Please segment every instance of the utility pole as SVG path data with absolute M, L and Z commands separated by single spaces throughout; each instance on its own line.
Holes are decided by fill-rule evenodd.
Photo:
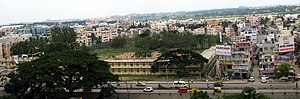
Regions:
M 129 91 L 128 88 L 127 81 L 125 81 L 126 85 L 127 92 L 128 98 L 129 99 L 130 99 Z

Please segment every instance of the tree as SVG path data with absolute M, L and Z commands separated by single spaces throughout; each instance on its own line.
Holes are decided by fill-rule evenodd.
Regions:
M 159 38 L 160 40 L 160 37 L 156 35 L 155 36 L 151 36 L 150 38 L 150 36 L 142 38 L 143 37 L 136 37 L 135 40 L 135 47 L 145 50 L 155 50 L 157 47 L 158 49 L 161 44 Z
M 157 72 L 160 66 L 165 66 L 170 67 L 175 66 L 175 71 L 179 77 L 185 76 L 187 74 L 187 70 L 186 72 L 185 67 L 193 64 L 194 65 L 198 64 L 202 64 L 206 62 L 208 62 L 208 60 L 204 58 L 204 57 L 197 53 L 191 50 L 185 49 L 175 49 L 177 50 L 172 50 L 164 53 L 155 60 L 151 67 L 151 72 Z
M 285 77 L 289 75 L 290 74 L 291 66 L 291 65 L 287 63 L 283 63 L 285 64 L 282 64 L 278 66 L 274 69 L 274 73 L 275 73 L 277 78 L 279 78 L 285 76 Z
M 169 32 L 165 32 L 167 33 L 163 33 L 163 35 L 161 39 L 161 46 L 164 46 L 168 48 L 186 48 L 191 49 L 196 48 L 196 47 L 198 43 L 197 36 L 196 36 L 192 34 L 187 32 L 188 33 L 181 33 L 175 32 L 177 33 Z
M 10 50 L 11 50 L 14 55 L 29 54 L 33 54 L 39 52 L 43 52 L 47 51 L 48 48 L 46 42 L 45 42 L 40 39 L 29 38 L 31 39 L 23 42 L 19 42 L 13 45 Z
M 235 33 L 239 32 L 238 31 L 238 27 L 236 23 L 235 23 L 233 24 L 232 25 L 233 30 L 234 28 Z
M 143 37 L 145 37 L 150 36 L 151 32 L 149 29 L 146 29 L 143 33 L 138 36 Z
M 244 89 L 243 87 L 242 93 L 238 94 L 224 95 L 223 94 L 223 99 L 268 99 L 270 98 L 265 95 L 261 93 L 257 93 L 255 89 L 256 88 L 249 87 L 245 87 Z
M 201 91 L 193 93 L 191 97 L 189 98 L 192 99 L 211 99 L 206 91 L 204 91 L 206 92 Z
M 8 74 L 11 79 L 7 86 L 5 86 L 5 91 L 18 97 L 19 98 L 32 98 L 38 95 L 41 99 L 47 93 L 51 93 L 56 92 L 65 88 L 65 89 L 69 91 L 69 95 L 72 96 L 74 90 L 84 88 L 82 89 L 91 88 L 96 86 L 100 86 L 102 87 L 107 84 L 108 81 L 113 81 L 117 80 L 117 77 L 113 75 L 109 70 L 109 66 L 105 61 L 97 60 L 96 56 L 83 51 L 75 50 L 71 50 L 67 51 L 59 52 L 45 54 L 38 59 L 34 60 L 30 62 L 20 64 L 18 69 L 16 73 Z
M 116 48 L 123 48 L 126 44 L 126 38 L 121 37 L 117 37 L 113 39 L 111 43 L 111 47 Z
M 52 30 L 51 34 L 52 40 L 52 42 L 63 42 L 68 44 L 72 44 L 76 43 L 76 37 L 77 35 L 75 31 L 74 30 L 74 29 L 68 27 L 64 28 L 54 27 Z

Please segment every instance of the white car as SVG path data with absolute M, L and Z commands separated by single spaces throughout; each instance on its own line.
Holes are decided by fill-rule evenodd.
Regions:
M 262 78 L 261 81 L 263 83 L 267 83 L 267 79 L 266 78 Z
M 265 75 L 262 75 L 261 78 L 263 79 L 264 78 L 268 79 L 269 77 Z
M 143 89 L 143 92 L 153 92 L 153 88 L 151 87 L 147 87 Z
M 248 80 L 248 82 L 254 82 L 255 81 L 254 77 L 250 77 Z
M 138 82 L 137 81 L 136 86 L 146 86 L 146 84 L 142 82 Z

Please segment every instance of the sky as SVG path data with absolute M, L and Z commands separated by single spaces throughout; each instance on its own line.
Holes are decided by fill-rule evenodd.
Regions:
M 124 15 L 134 13 L 149 13 L 166 12 L 187 11 L 191 11 L 212 9 L 231 8 L 235 8 L 241 6 L 247 6 L 251 7 L 258 6 L 274 5 L 285 4 L 299 4 L 300 0 L 0 0 L 0 25 L 12 23 L 28 22 L 39 21 L 44 21 L 48 19 L 56 20 L 59 19 L 66 19 L 89 18 L 93 18 L 109 16 L 114 15 Z

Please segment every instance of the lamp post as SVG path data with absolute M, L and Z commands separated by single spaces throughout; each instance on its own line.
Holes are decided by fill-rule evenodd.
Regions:
M 167 81 L 167 85 L 169 88 L 168 77 L 168 65 L 171 63 L 169 61 L 171 60 L 167 59 L 166 60 L 162 60 L 159 62 L 169 62 L 165 65 L 162 66 L 165 66 L 165 70 L 167 78 L 166 81 L 167 79 L 166 83 Z
M 272 94 L 274 94 L 272 85 L 270 85 L 272 92 Z
M 169 62 L 168 63 L 166 66 L 165 64 L 166 70 L 167 81 L 167 85 L 169 88 L 168 76 L 168 70 L 167 69 Z

